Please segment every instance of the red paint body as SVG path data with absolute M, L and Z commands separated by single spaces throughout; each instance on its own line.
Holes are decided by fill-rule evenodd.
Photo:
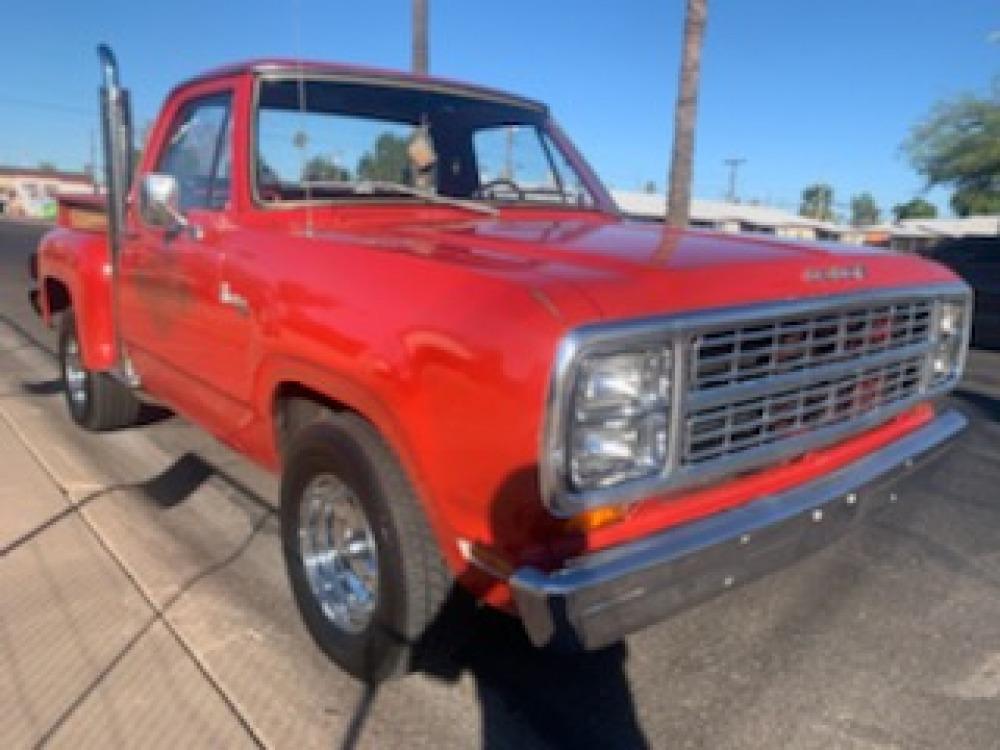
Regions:
M 370 419 L 397 453 L 418 489 L 443 551 L 457 573 L 493 605 L 510 606 L 506 585 L 468 575 L 455 541 L 463 539 L 487 544 L 515 566 L 528 562 L 551 569 L 568 555 L 621 543 L 815 478 L 930 420 L 931 407 L 919 407 L 872 431 L 787 464 L 701 490 L 648 499 L 634 506 L 625 521 L 581 536 L 547 514 L 539 499 L 537 471 L 545 399 L 556 346 L 567 332 L 582 324 L 879 288 L 953 281 L 952 273 L 923 259 L 866 249 L 800 244 L 626 222 L 612 211 L 602 190 L 599 209 L 503 208 L 496 219 L 461 210 L 402 201 L 313 208 L 311 236 L 305 236 L 305 209 L 255 206 L 248 173 L 253 82 L 251 68 L 235 66 L 175 88 L 155 125 L 138 174 L 151 171 L 175 112 L 189 98 L 225 89 L 234 93 L 232 202 L 221 212 L 191 212 L 189 219 L 205 231 L 200 242 L 182 234 L 170 239 L 138 219 L 133 194 L 118 276 L 122 338 L 145 390 L 269 469 L 281 469 L 274 424 L 275 395 L 281 385 L 298 383 Z M 99 232 L 60 227 L 44 237 L 39 256 L 43 311 L 50 318 L 45 279 L 64 284 L 76 312 L 85 364 L 96 370 L 113 367 L 117 357 L 106 236 Z M 864 280 L 804 282 L 805 269 L 860 262 L 868 270 Z M 249 315 L 218 304 L 222 281 L 247 298 Z

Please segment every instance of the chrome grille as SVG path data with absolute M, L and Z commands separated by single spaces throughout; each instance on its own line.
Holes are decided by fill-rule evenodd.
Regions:
M 925 357 L 920 355 L 874 367 L 865 368 L 833 378 L 826 378 L 804 385 L 695 411 L 688 414 L 685 424 L 681 463 L 690 466 L 755 449 L 780 440 L 794 437 L 806 431 L 842 424 L 914 396 L 919 392 Z
M 859 361 L 876 354 L 904 349 L 929 343 L 934 302 L 928 298 L 880 304 L 873 304 L 787 317 L 701 332 L 693 341 L 689 390 L 696 393 L 765 379 L 791 372 L 810 370 L 844 362 Z
M 584 326 L 570 333 L 560 345 L 553 374 L 544 436 L 545 460 L 539 470 L 546 502 L 558 515 L 571 515 L 584 508 L 634 500 L 726 479 L 820 449 L 882 424 L 920 402 L 949 391 L 961 376 L 972 300 L 966 285 L 956 282 L 917 287 L 871 290 L 732 308 L 714 308 L 676 315 Z M 662 469 L 647 476 L 600 489 L 577 490 L 570 481 L 566 426 L 580 364 L 587 356 L 646 350 L 650 348 L 671 350 L 674 366 L 667 417 L 669 430 Z M 961 303 L 964 328 L 950 368 L 937 376 L 947 304 Z

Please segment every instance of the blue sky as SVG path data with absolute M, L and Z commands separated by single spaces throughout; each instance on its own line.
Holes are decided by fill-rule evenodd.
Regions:
M 1000 43 L 988 39 L 1000 26 L 1000 4 L 993 0 L 710 0 L 699 112 L 694 195 L 718 199 L 727 189 L 726 157 L 747 158 L 740 172 L 739 195 L 793 208 L 804 185 L 821 179 L 833 184 L 839 204 L 860 190 L 870 190 L 884 209 L 915 195 L 923 185 L 898 151 L 910 127 L 939 99 L 965 92 L 985 92 L 1000 71 Z M 5 74 L 0 80 L 0 164 L 54 161 L 63 168 L 78 168 L 87 161 L 91 131 L 96 132 L 97 41 L 110 41 L 119 56 L 126 85 L 132 87 L 138 122 L 153 119 L 170 85 L 208 67 L 237 59 L 275 55 L 337 60 L 400 68 L 409 66 L 409 0 L 323 0 L 222 2 L 179 0 L 167 3 L 105 2 L 6 2 L 0 25 Z M 431 0 L 430 64 L 433 73 L 511 89 L 546 101 L 609 186 L 632 190 L 653 179 L 662 191 L 667 169 L 684 0 L 621 0 L 615 3 L 561 0 Z M 928 196 L 945 209 L 948 194 L 937 189 Z

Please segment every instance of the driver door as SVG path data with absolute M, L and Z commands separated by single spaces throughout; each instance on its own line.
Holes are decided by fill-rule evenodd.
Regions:
M 152 171 L 173 176 L 179 187 L 179 207 L 192 229 L 151 227 L 133 210 L 129 222 L 129 239 L 122 254 L 121 331 L 129 352 L 147 390 L 169 402 L 217 434 L 223 434 L 246 415 L 247 406 L 226 390 L 220 371 L 229 363 L 242 360 L 242 341 L 246 336 L 245 324 L 220 302 L 221 275 L 229 223 L 225 215 L 230 203 L 232 95 L 228 90 L 188 100 L 176 113 Z

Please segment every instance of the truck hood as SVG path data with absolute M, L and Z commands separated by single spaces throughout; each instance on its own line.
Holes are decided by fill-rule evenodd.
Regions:
M 588 218 L 563 219 L 500 218 L 437 224 L 383 226 L 367 239 L 434 260 L 476 267 L 483 271 L 513 275 L 540 288 L 554 280 L 570 283 L 606 318 L 623 318 L 715 307 L 818 296 L 887 287 L 949 282 L 957 278 L 949 271 L 920 257 L 870 248 L 806 242 L 696 230 L 674 230 L 659 224 Z

